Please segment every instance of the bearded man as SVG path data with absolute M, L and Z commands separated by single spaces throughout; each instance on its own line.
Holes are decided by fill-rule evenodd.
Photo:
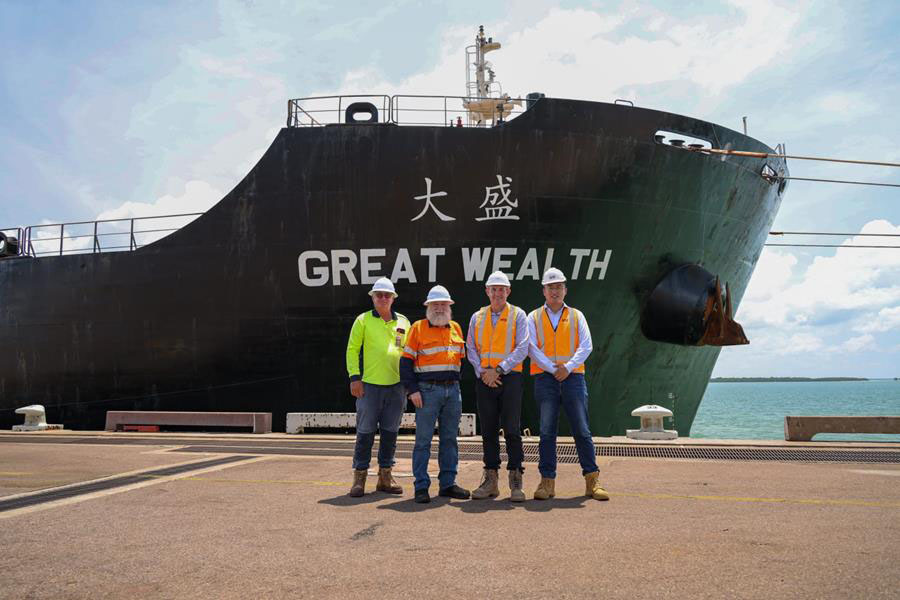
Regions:
M 456 485 L 458 462 L 458 449 L 457 436 L 462 408 L 459 381 L 461 365 L 465 344 L 460 325 L 451 319 L 453 302 L 447 289 L 438 284 L 431 289 L 425 301 L 426 318 L 415 322 L 411 327 L 399 365 L 401 381 L 416 411 L 416 431 L 413 455 L 413 472 L 415 479 L 415 503 L 430 503 L 428 465 L 431 454 L 431 445 L 436 423 L 439 431 L 438 465 L 439 469 L 439 496 L 468 500 L 470 492 Z

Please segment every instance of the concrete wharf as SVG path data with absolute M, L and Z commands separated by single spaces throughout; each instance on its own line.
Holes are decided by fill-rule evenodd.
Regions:
M 612 496 L 608 503 L 583 498 L 584 484 L 571 445 L 561 438 L 557 498 L 542 502 L 529 499 L 538 482 L 534 437 L 526 440 L 525 504 L 510 504 L 505 486 L 496 500 L 461 501 L 438 498 L 428 505 L 413 504 L 409 436 L 401 436 L 395 473 L 406 490 L 401 497 L 375 492 L 372 477 L 363 498 L 349 498 L 351 436 L 330 435 L 64 432 L 0 433 L 0 598 L 278 598 L 283 597 L 550 598 L 896 598 L 900 585 L 900 443 L 744 441 L 681 439 L 671 442 L 637 442 L 623 438 L 597 438 L 601 480 Z M 481 472 L 479 439 L 460 438 L 459 484 L 477 487 Z

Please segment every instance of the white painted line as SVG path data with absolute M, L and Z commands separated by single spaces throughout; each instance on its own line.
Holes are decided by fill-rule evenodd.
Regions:
M 900 470 L 887 470 L 865 469 L 853 469 L 849 472 L 855 473 L 873 475 L 892 476 L 896 477 L 900 477 Z
M 0 519 L 12 517 L 98 498 L 175 480 L 226 469 L 234 466 L 251 464 L 271 459 L 270 455 L 249 458 L 245 460 L 231 462 L 165 476 L 149 476 L 146 480 L 130 484 L 97 491 L 2 512 L 0 512 Z M 69 484 L 11 496 L 4 496 L 1 500 L 7 500 L 34 496 L 52 491 L 62 490 L 82 485 L 95 483 L 127 476 L 138 475 L 164 469 L 209 461 L 209 456 L 199 460 L 194 460 L 167 465 L 162 465 L 140 470 L 116 474 L 111 476 Z

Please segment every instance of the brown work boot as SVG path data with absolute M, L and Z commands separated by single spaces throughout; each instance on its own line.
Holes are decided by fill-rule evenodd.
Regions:
M 585 495 L 596 500 L 609 500 L 610 497 L 608 493 L 599 483 L 599 472 L 595 471 L 584 476 L 586 484 L 586 490 Z
M 479 487 L 472 491 L 471 497 L 474 499 L 484 499 L 499 496 L 498 479 L 498 469 L 484 469 L 483 479 Z
M 534 493 L 534 499 L 539 500 L 546 500 L 555 497 L 555 479 L 542 477 L 539 485 Z
M 378 481 L 376 485 L 376 491 L 381 491 L 392 494 L 402 494 L 403 490 L 402 487 L 392 478 L 391 468 L 379 468 L 378 477 Z
M 355 497 L 360 497 L 364 495 L 365 491 L 365 486 L 367 475 L 367 470 L 364 469 L 360 470 L 354 470 L 354 478 L 353 483 L 348 496 Z
M 509 470 L 510 502 L 523 502 L 526 500 L 526 496 L 522 488 L 523 484 L 523 473 L 517 469 Z

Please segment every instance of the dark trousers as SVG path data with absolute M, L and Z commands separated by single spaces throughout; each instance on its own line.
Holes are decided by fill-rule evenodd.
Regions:
M 499 441 L 499 428 L 503 428 L 508 458 L 507 469 L 523 471 L 522 464 L 524 458 L 520 424 L 523 383 L 523 374 L 514 372 L 501 376 L 502 385 L 491 389 L 479 379 L 476 382 L 476 393 L 477 411 L 481 426 L 483 445 L 483 460 L 486 469 L 499 469 L 501 464 Z

